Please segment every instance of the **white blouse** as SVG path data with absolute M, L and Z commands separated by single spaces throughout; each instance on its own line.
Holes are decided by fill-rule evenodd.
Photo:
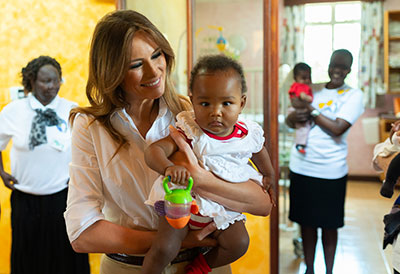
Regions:
M 18 180 L 18 184 L 14 185 L 17 190 L 27 193 L 38 195 L 49 195 L 60 191 L 66 188 L 69 177 L 68 169 L 68 165 L 71 160 L 71 135 L 68 126 L 68 121 L 69 113 L 72 107 L 76 106 L 76 103 L 56 96 L 50 104 L 44 106 L 30 93 L 26 98 L 15 100 L 5 106 L 0 114 L 0 151 L 4 150 L 11 139 L 12 141 L 12 147 L 10 152 L 11 168 L 11 174 Z M 31 130 L 33 117 L 36 116 L 35 109 L 53 109 L 60 119 L 60 124 L 55 126 L 46 126 L 47 143 L 35 146 L 33 150 L 29 150 L 29 135 Z
M 124 135 L 129 144 L 120 149 L 117 154 L 113 157 L 118 146 L 98 121 L 92 123 L 89 116 L 81 114 L 76 117 L 72 131 L 72 161 L 70 165 L 70 179 L 67 208 L 64 214 L 70 241 L 74 241 L 86 229 L 98 220 L 105 219 L 125 227 L 148 230 L 157 230 L 158 217 L 153 208 L 144 204 L 154 181 L 159 175 L 147 166 L 144 159 L 144 150 L 151 143 L 164 137 L 169 134 L 169 125 L 174 123 L 173 116 L 161 98 L 158 116 L 144 138 L 140 134 L 134 123 L 125 110 L 118 110 L 111 116 L 111 122 L 115 129 Z

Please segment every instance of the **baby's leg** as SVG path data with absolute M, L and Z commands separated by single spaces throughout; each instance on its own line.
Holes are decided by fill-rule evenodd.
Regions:
M 187 274 L 207 273 L 211 272 L 211 268 L 214 268 L 229 264 L 235 261 L 245 254 L 249 245 L 249 237 L 243 221 L 237 221 L 226 229 L 214 232 L 213 236 L 217 239 L 218 245 L 210 250 L 205 256 L 201 254 L 185 268 Z
M 178 254 L 183 240 L 187 234 L 188 230 L 187 226 L 181 229 L 176 229 L 170 226 L 165 218 L 161 217 L 159 221 L 158 231 L 150 249 L 147 253 L 145 257 L 142 269 L 142 274 L 154 274 L 161 273 L 164 269 Z
M 386 197 L 391 198 L 393 194 L 393 190 L 396 183 L 400 176 L 400 153 L 399 153 L 392 159 L 388 167 L 386 175 L 385 181 L 382 185 L 380 192 L 382 196 Z
M 250 240 L 245 225 L 243 221 L 237 221 L 226 229 L 215 232 L 215 235 L 218 243 L 217 247 L 211 249 L 204 257 L 208 265 L 213 268 L 229 264 L 235 261 L 241 257 L 245 254 L 248 248 Z

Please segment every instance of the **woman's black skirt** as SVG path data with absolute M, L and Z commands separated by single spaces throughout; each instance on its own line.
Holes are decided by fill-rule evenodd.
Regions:
M 346 191 L 347 175 L 338 179 L 325 179 L 306 176 L 295 173 L 291 171 L 289 175 L 290 181 L 290 188 L 289 190 L 290 200 L 289 219 L 303 226 L 320 227 L 320 228 L 333 229 L 339 228 L 344 226 L 344 207 Z
M 54 194 L 48 195 L 32 195 L 16 190 L 12 191 L 11 198 L 11 218 L 12 236 L 11 259 L 11 274 L 90 274 L 90 269 L 88 259 L 88 254 L 79 254 L 74 252 L 68 240 L 63 214 L 66 208 L 67 189 Z

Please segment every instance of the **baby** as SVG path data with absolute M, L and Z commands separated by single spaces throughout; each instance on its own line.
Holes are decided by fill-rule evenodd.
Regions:
M 311 67 L 304 63 L 297 63 L 294 67 L 293 71 L 294 81 L 295 81 L 292 85 L 289 90 L 289 94 L 291 102 L 292 108 L 298 109 L 305 108 L 306 105 L 312 102 L 313 98 L 312 91 L 309 85 L 311 84 Z M 296 123 L 296 134 L 295 138 L 296 148 L 299 153 L 306 154 L 306 149 L 305 151 L 309 131 L 311 127 L 311 121 L 307 121 L 303 123 Z
M 246 84 L 243 70 L 240 64 L 232 59 L 223 55 L 212 55 L 201 58 L 191 72 L 190 88 L 193 111 L 180 112 L 177 116 L 177 126 L 185 136 L 201 164 L 217 176 L 229 182 L 238 183 L 247 181 L 252 178 L 269 190 L 273 175 L 273 170 L 269 156 L 264 146 L 263 130 L 257 123 L 243 119 L 239 115 L 246 104 Z M 212 235 L 217 241 L 218 245 L 205 254 L 201 254 L 185 268 L 186 273 L 208 273 L 213 268 L 232 263 L 245 254 L 248 248 L 249 238 L 244 222 L 245 218 L 243 214 L 226 209 L 221 205 L 194 193 L 195 199 L 199 207 L 199 216 L 192 216 L 193 220 L 188 221 L 191 229 L 193 225 L 215 222 L 217 229 Z M 149 251 L 146 255 L 142 269 L 143 273 L 160 273 L 164 268 L 176 255 L 181 247 L 181 243 L 188 231 L 188 227 L 181 229 L 173 229 L 164 218 L 160 218 L 157 237 Z M 170 176 L 172 182 L 181 184 L 186 183 L 190 175 L 184 167 L 175 165 L 167 158 L 179 149 L 172 138 L 169 136 L 150 145 L 145 152 L 145 160 L 150 167 L 164 176 Z M 163 198 L 164 194 L 159 184 L 155 183 L 149 198 L 153 203 Z M 249 158 L 257 166 L 258 172 L 249 164 Z

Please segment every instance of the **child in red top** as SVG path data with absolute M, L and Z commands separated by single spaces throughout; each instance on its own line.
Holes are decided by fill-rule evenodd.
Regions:
M 292 85 L 289 90 L 289 94 L 291 102 L 292 108 L 298 109 L 305 108 L 307 104 L 311 103 L 313 99 L 312 91 L 309 85 L 311 84 L 311 67 L 304 63 L 297 63 L 293 70 L 293 74 L 295 82 Z M 296 137 L 295 135 L 296 148 L 300 153 L 305 154 L 306 152 L 305 150 L 309 131 L 311 127 L 311 121 L 307 121 L 303 123 L 296 123 Z

